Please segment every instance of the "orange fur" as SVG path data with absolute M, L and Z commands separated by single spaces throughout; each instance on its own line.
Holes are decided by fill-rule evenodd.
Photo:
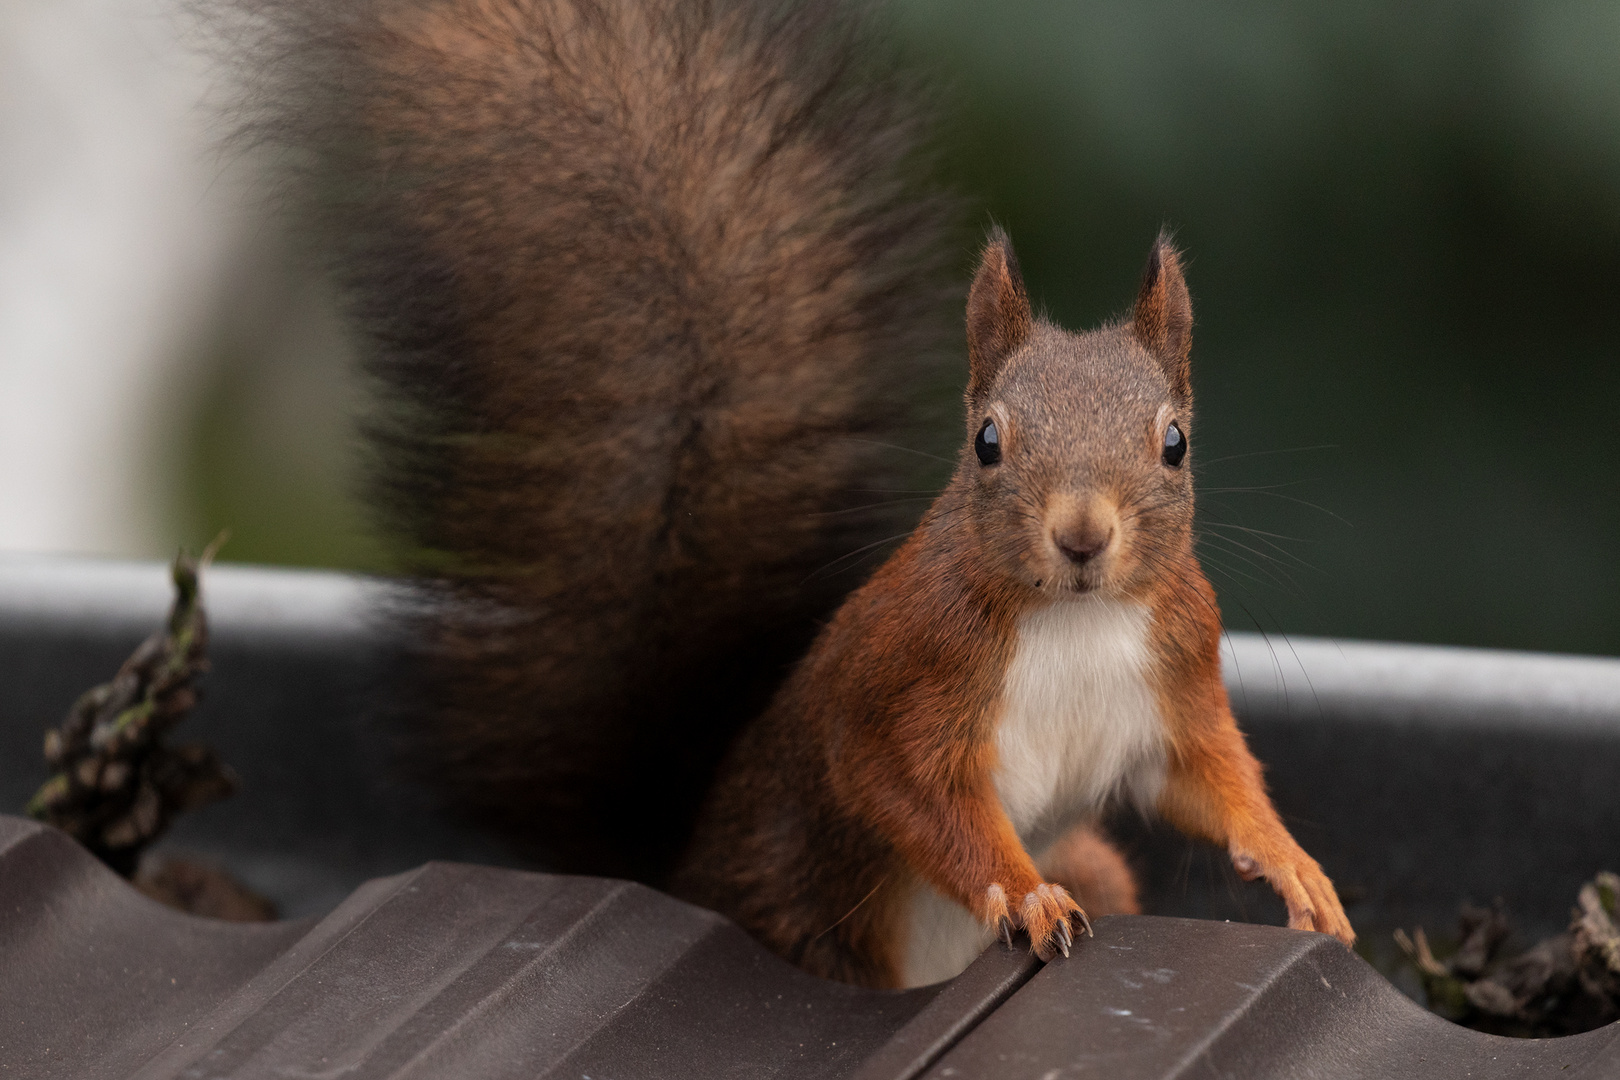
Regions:
M 1083 913 L 1064 887 L 1044 880 L 999 801 L 994 778 L 1001 689 L 1024 612 L 1094 591 L 1145 605 L 1150 613 L 1150 680 L 1164 729 L 1165 775 L 1159 807 L 1179 828 L 1228 846 L 1241 872 L 1267 877 L 1288 905 L 1290 925 L 1353 937 L 1328 880 L 1283 828 L 1228 708 L 1219 663 L 1220 620 L 1213 592 L 1193 556 L 1191 474 L 1159 461 L 1168 418 L 1190 434 L 1192 405 L 1187 363 L 1192 318 L 1177 254 L 1163 237 L 1155 247 L 1132 320 L 1078 337 L 1033 319 L 1010 246 L 998 232 L 988 246 L 967 305 L 971 371 L 967 402 L 970 441 L 987 418 L 997 424 L 1005 460 L 983 465 L 966 443 L 954 478 L 905 545 L 843 605 L 768 709 L 731 750 L 675 882 L 678 891 L 729 914 L 775 950 L 816 973 L 881 987 L 898 983 L 905 891 L 921 880 L 995 928 L 1002 921 L 1025 929 L 1044 957 L 1064 949 Z

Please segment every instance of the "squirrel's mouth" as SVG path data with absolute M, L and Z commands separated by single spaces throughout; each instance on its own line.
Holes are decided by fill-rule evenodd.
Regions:
M 1097 571 L 1073 573 L 1063 584 L 1063 591 L 1073 597 L 1083 597 L 1106 591 L 1113 584 L 1112 575 L 1104 568 L 1097 568 Z
M 1106 591 L 1117 584 L 1122 561 L 1121 552 L 1114 550 L 1099 553 L 1097 557 L 1078 562 L 1058 551 L 1047 550 L 1037 560 L 1039 567 L 1035 574 L 1034 585 L 1040 592 L 1056 596 L 1079 597 Z
M 1102 568 L 1073 568 L 1049 563 L 1042 572 L 1038 570 L 1029 582 L 1037 592 L 1055 599 L 1081 598 L 1107 590 L 1112 576 Z

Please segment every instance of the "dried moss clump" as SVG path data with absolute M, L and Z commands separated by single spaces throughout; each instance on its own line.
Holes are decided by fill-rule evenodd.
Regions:
M 167 746 L 163 737 L 184 719 L 197 702 L 196 679 L 206 669 L 207 624 L 199 593 L 199 573 L 212 556 L 212 547 L 197 559 L 181 551 L 171 568 L 176 594 L 165 627 L 142 642 L 109 683 L 93 687 L 76 701 L 62 725 L 45 733 L 44 756 L 53 774 L 26 805 L 29 816 L 64 830 L 123 876 L 132 876 L 142 850 L 164 831 L 175 816 L 227 796 L 236 789 L 236 779 L 211 748 L 198 744 Z
M 1501 905 L 1489 910 L 1465 905 L 1462 911 L 1458 951 L 1443 961 L 1436 957 L 1422 928 L 1410 935 L 1397 930 L 1396 941 L 1418 969 L 1432 1011 L 1470 1027 L 1499 1034 L 1526 1037 L 1551 1037 L 1588 1031 L 1620 1018 L 1620 875 L 1605 870 L 1580 889 L 1569 929 L 1515 954 L 1504 948 L 1512 932 Z

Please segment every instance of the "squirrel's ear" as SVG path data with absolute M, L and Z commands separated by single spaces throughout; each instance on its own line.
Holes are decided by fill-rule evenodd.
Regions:
M 970 363 L 969 400 L 979 402 L 988 391 L 1006 359 L 1028 339 L 1032 324 L 1031 310 L 1022 277 L 1009 238 L 1000 227 L 991 230 L 970 291 L 967 308 L 967 333 Z
M 1180 398 L 1190 398 L 1190 354 L 1192 323 L 1192 309 L 1182 270 L 1180 255 L 1166 232 L 1161 232 L 1154 245 L 1132 314 L 1132 328 L 1136 337 L 1160 362 L 1170 380 L 1173 393 Z

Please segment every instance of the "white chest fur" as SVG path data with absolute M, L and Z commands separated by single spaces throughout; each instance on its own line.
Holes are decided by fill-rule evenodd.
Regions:
M 1089 815 L 1112 796 L 1123 793 L 1146 805 L 1156 799 L 1163 776 L 1165 733 L 1156 695 L 1149 681 L 1149 611 L 1145 606 L 1095 596 L 1039 608 L 1021 619 L 1015 653 L 1005 675 L 996 741 L 998 760 L 995 783 L 1000 800 L 1028 850 L 1037 856 L 1069 826 Z
M 1015 653 L 1004 678 L 997 736 L 998 767 L 994 779 L 999 798 L 1029 852 L 1037 858 L 1071 825 L 1092 815 L 1109 797 L 1122 793 L 1145 805 L 1155 800 L 1164 779 L 1165 735 L 1156 696 L 1149 681 L 1149 612 L 1144 606 L 1095 597 L 1053 604 L 1028 614 L 1020 623 Z M 958 974 L 993 938 L 967 911 L 920 884 L 909 906 L 903 965 L 904 983 L 915 987 Z

